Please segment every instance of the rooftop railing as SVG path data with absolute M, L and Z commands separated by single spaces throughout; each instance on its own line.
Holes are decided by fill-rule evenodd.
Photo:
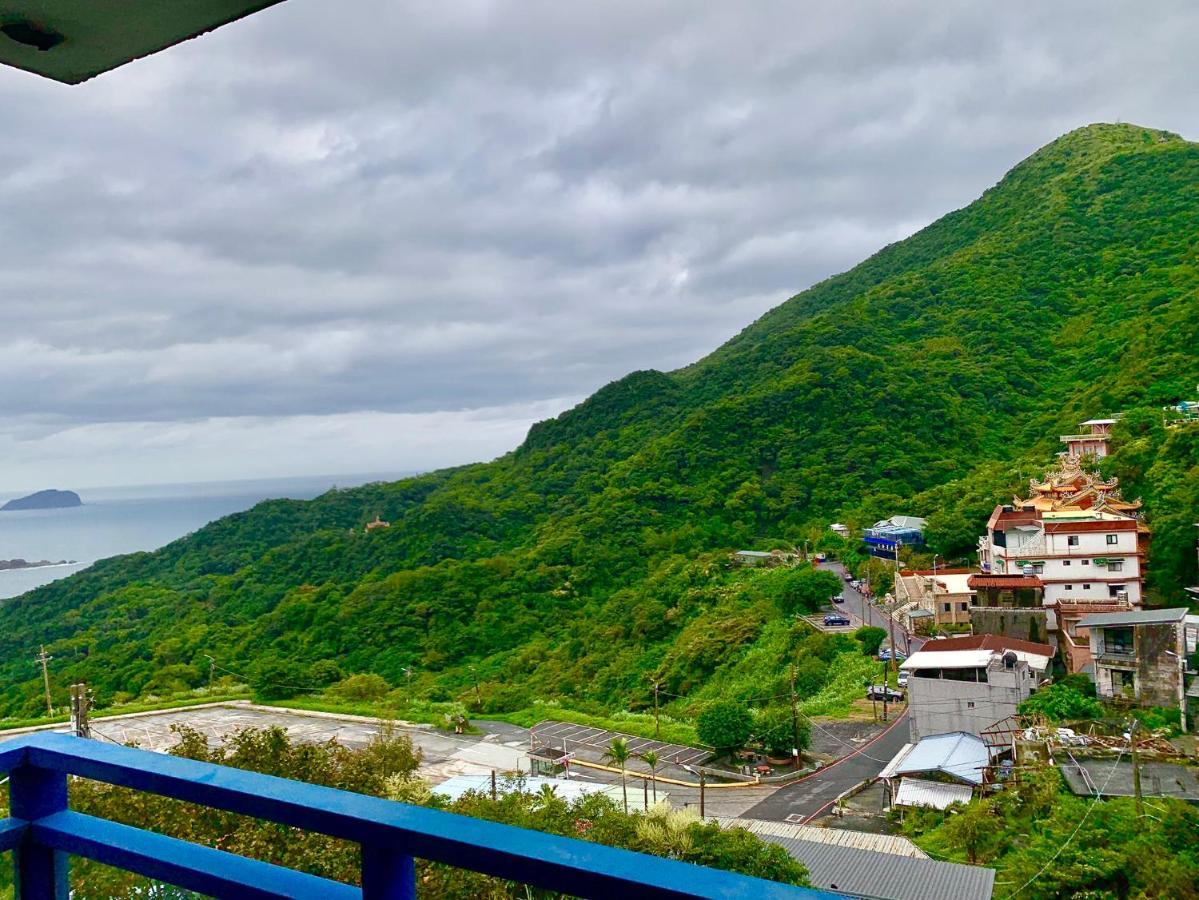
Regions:
M 219 897 L 276 898 L 416 898 L 416 857 L 536 887 L 583 897 L 660 898 L 831 898 L 840 896 L 420 807 L 281 778 L 58 734 L 40 733 L 0 744 L 0 771 L 10 775 L 10 818 L 0 820 L 0 852 L 14 851 L 18 898 L 69 898 L 68 857 L 83 857 L 192 891 Z M 360 844 L 362 889 L 70 810 L 67 776 L 76 776 L 259 818 Z

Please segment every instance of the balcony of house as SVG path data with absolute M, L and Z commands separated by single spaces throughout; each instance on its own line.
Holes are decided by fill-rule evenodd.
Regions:
M 0 749 L 0 771 L 10 774 L 10 818 L 0 820 L 0 852 L 14 852 L 18 898 L 69 898 L 69 857 L 84 857 L 164 883 L 209 896 L 271 898 L 416 898 L 416 857 L 550 891 L 585 897 L 701 898 L 706 897 L 781 898 L 831 898 L 841 896 L 434 810 L 252 772 L 58 734 L 42 733 L 5 742 Z M 70 775 L 275 822 L 292 829 L 318 833 L 353 842 L 361 847 L 360 888 L 70 810 L 68 801 Z
M 1133 628 L 1105 628 L 1094 640 L 1094 657 L 1097 664 L 1110 667 L 1135 668 L 1137 661 L 1137 656 Z

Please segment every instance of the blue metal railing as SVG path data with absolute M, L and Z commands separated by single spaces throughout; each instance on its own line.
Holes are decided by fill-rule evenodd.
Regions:
M 279 898 L 415 898 L 415 857 L 583 897 L 660 898 L 831 898 L 840 896 L 438 811 L 256 773 L 58 734 L 40 733 L 0 744 L 0 771 L 10 774 L 10 818 L 0 821 L 0 852 L 13 850 L 20 898 L 68 898 L 68 857 L 80 856 L 197 892 L 220 897 Z M 69 774 L 264 819 L 358 843 L 362 848 L 362 889 L 76 812 L 68 808 Z

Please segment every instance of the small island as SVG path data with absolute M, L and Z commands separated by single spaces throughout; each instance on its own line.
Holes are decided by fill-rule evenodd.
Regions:
M 82 506 L 82 501 L 78 494 L 72 491 L 67 491 L 50 489 L 40 491 L 24 497 L 11 500 L 0 507 L 0 511 L 16 511 L 70 508 Z
M 53 561 L 47 560 L 33 561 L 29 561 L 19 558 L 7 560 L 0 560 L 0 571 L 37 568 L 43 567 L 69 565 L 75 562 L 72 560 L 65 560 Z

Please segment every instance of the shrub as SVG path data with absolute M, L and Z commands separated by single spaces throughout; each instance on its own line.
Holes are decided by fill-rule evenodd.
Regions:
M 878 651 L 882 643 L 887 637 L 887 631 L 881 627 L 873 626 L 863 626 L 856 631 L 853 636 L 861 645 L 863 654 L 867 656 L 874 656 Z
M 743 747 L 751 734 L 753 723 L 752 716 L 746 707 L 739 703 L 729 700 L 721 700 L 710 704 L 697 718 L 697 733 L 702 742 L 722 751 L 734 751 Z
M 346 700 L 378 701 L 389 693 L 391 688 L 387 681 L 379 675 L 372 673 L 361 673 L 346 677 L 327 689 L 327 693 L 335 697 Z

